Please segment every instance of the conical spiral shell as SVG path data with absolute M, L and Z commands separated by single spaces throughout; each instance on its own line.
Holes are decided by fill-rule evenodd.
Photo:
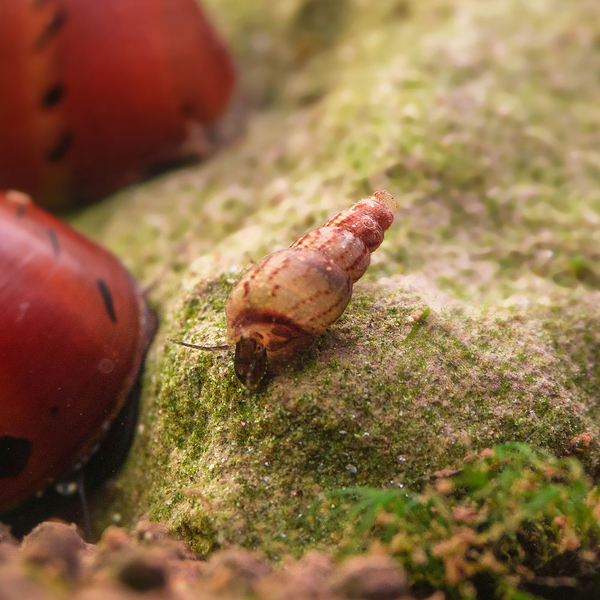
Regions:
M 232 291 L 226 309 L 229 342 L 236 344 L 236 372 L 241 381 L 250 386 L 257 386 L 267 370 L 277 372 L 292 360 L 299 351 L 308 345 L 313 337 L 322 333 L 341 316 L 352 296 L 352 286 L 364 273 L 370 264 L 370 254 L 381 244 L 385 232 L 391 224 L 398 205 L 391 195 L 384 191 L 379 191 L 334 216 L 322 227 L 308 233 L 294 243 L 290 248 L 273 253 L 246 271 Z

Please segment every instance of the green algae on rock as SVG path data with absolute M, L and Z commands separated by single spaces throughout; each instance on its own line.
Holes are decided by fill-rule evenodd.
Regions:
M 181 353 L 167 348 L 168 379 L 159 382 L 158 401 L 170 424 L 159 433 L 161 455 L 169 454 L 169 478 L 154 485 L 151 493 L 152 518 L 170 518 L 180 532 L 195 531 L 193 546 L 201 551 L 207 542 L 258 544 L 275 556 L 281 543 L 300 550 L 328 536 L 335 523 L 312 513 L 313 502 L 328 490 L 354 485 L 422 485 L 436 470 L 460 465 L 467 453 L 496 443 L 522 439 L 564 455 L 575 435 L 594 427 L 587 418 L 580 392 L 571 385 L 569 373 L 554 355 L 552 337 L 524 313 L 496 312 L 493 323 L 484 315 L 469 315 L 462 306 L 448 312 L 431 290 L 417 288 L 418 283 L 404 278 L 375 285 L 358 296 L 338 324 L 316 344 L 306 363 L 296 371 L 276 378 L 262 394 L 250 394 L 235 381 L 230 356 L 182 357 Z M 201 339 L 219 326 L 222 317 L 196 292 L 192 301 L 198 308 L 191 329 Z M 411 341 L 403 343 L 413 324 L 410 318 L 417 307 L 432 306 L 428 323 Z M 229 285 L 216 295 L 226 297 Z M 214 284 L 208 293 L 215 296 Z
M 420 597 L 435 590 L 443 590 L 448 598 L 470 599 L 488 597 L 501 599 L 518 598 L 581 598 L 597 596 L 597 543 L 600 532 L 600 489 L 591 485 L 579 462 L 572 458 L 558 458 L 526 444 L 501 444 L 483 451 L 459 471 L 447 469 L 435 473 L 436 479 L 422 494 L 415 494 L 409 490 L 349 489 L 334 495 L 348 501 L 351 512 L 361 515 L 359 528 L 348 527 L 348 544 L 345 551 L 353 554 L 365 545 L 364 532 L 404 565 Z
M 560 455 L 571 449 L 574 437 L 598 434 L 600 370 L 598 225 L 600 221 L 597 100 L 600 84 L 590 73 L 600 72 L 600 6 L 596 1 L 436 0 L 425 3 L 348 1 L 332 35 L 323 35 L 298 61 L 289 31 L 301 26 L 302 1 L 245 3 L 240 0 L 213 0 L 213 4 L 251 82 L 257 107 L 245 139 L 210 162 L 137 187 L 75 217 L 75 224 L 109 245 L 146 282 L 175 265 L 152 294 L 164 321 L 148 367 L 142 428 L 125 474 L 115 483 L 114 500 L 104 515 L 132 519 L 147 511 L 180 532 L 202 553 L 232 542 L 265 549 L 272 557 L 336 542 L 340 520 L 313 508 L 330 490 L 346 486 L 424 485 L 436 470 L 461 464 L 465 455 L 504 441 L 527 441 Z M 345 315 L 316 343 L 299 369 L 277 378 L 260 394 L 248 393 L 235 379 L 231 355 L 186 355 L 164 342 L 167 335 L 209 345 L 225 342 L 224 307 L 232 287 L 247 263 L 285 246 L 356 198 L 377 188 L 387 188 L 401 203 L 400 213 Z M 411 314 L 431 307 L 427 323 L 403 346 L 414 323 Z M 598 458 L 594 441 L 579 454 L 591 472 Z

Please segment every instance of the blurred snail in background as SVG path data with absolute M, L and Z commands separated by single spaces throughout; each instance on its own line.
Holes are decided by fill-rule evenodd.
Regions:
M 1 0 L 0 11 L 0 189 L 18 189 L 31 195 L 38 204 L 57 210 L 91 202 L 190 156 L 205 155 L 209 150 L 207 129 L 224 114 L 231 98 L 235 79 L 231 58 L 195 0 Z
M 26 195 L 18 192 L 0 192 L 0 312 L 2 319 L 0 336 L 0 514 L 54 482 L 68 478 L 89 459 L 84 473 L 88 483 L 95 483 L 115 471 L 127 451 L 136 427 L 138 380 L 147 350 L 156 329 L 156 317 L 148 308 L 143 290 L 120 262 L 111 254 L 47 212 L 35 206 Z M 105 445 L 96 451 L 104 439 Z
M 242 383 L 251 388 L 258 386 L 266 375 L 279 373 L 304 350 L 308 347 L 314 337 L 320 335 L 341 316 L 350 300 L 354 283 L 364 274 L 370 263 L 370 255 L 383 241 L 384 233 L 392 223 L 399 204 L 386 191 L 377 191 L 370 197 L 362 200 L 333 217 L 322 227 L 309 232 L 298 240 L 289 248 L 271 254 L 247 270 L 231 292 L 226 308 L 228 339 L 230 344 L 235 344 L 235 372 Z M 176 341 L 179 345 L 206 350 L 220 350 L 228 346 L 205 347 Z

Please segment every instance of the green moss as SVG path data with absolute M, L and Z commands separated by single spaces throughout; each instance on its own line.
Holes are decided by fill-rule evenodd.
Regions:
M 336 511 L 348 525 L 344 552 L 356 553 L 375 540 L 403 564 L 420 596 L 442 589 L 450 599 L 485 597 L 504 599 L 547 597 L 559 582 L 564 586 L 562 593 L 571 596 L 585 595 L 583 583 L 599 567 L 596 552 L 599 535 L 600 489 L 592 487 L 579 462 L 572 458 L 558 459 L 547 453 L 523 444 L 507 444 L 483 451 L 483 455 L 460 471 L 439 472 L 435 483 L 418 495 L 409 490 L 356 488 L 331 494 L 343 503 Z M 358 523 L 350 516 L 361 516 Z
M 492 323 L 459 314 L 431 314 L 417 335 L 403 344 L 415 324 L 406 318 L 429 300 L 401 292 L 393 285 L 385 290 L 359 293 L 344 318 L 313 346 L 304 362 L 290 373 L 271 382 L 263 392 L 250 393 L 235 379 L 230 353 L 199 353 L 171 345 L 165 347 L 161 374 L 156 384 L 158 422 L 154 452 L 168 458 L 146 494 L 151 517 L 168 520 L 178 532 L 195 532 L 190 541 L 196 551 L 205 552 L 217 544 L 237 543 L 262 549 L 275 558 L 285 550 L 299 554 L 307 547 L 332 543 L 341 522 L 307 516 L 326 491 L 345 486 L 395 484 L 422 486 L 435 470 L 459 465 L 471 450 L 514 439 L 526 440 L 561 454 L 566 452 L 573 437 L 591 427 L 566 377 L 547 353 L 551 339 L 541 339 L 539 330 L 508 314 Z M 205 335 L 224 336 L 223 303 L 232 285 L 223 277 L 197 287 L 180 309 L 186 320 L 180 336 L 204 343 Z
M 600 7 L 594 0 L 520 2 L 516 0 L 336 1 L 331 2 L 214 0 L 209 4 L 239 57 L 240 72 L 254 105 L 246 134 L 237 143 L 205 163 L 133 188 L 72 218 L 75 225 L 112 248 L 145 283 L 158 282 L 149 294 L 163 321 L 148 362 L 141 433 L 105 520 L 117 510 L 125 521 L 148 511 L 153 518 L 164 518 L 202 553 L 229 542 L 262 548 L 272 556 L 332 543 L 341 523 L 314 511 L 329 490 L 345 486 L 397 484 L 423 487 L 437 469 L 460 466 L 465 456 L 496 443 L 515 440 L 532 443 L 559 455 L 573 451 L 572 439 L 586 432 L 597 434 L 600 361 L 597 230 L 600 211 L 597 105 L 600 63 Z M 212 346 L 225 342 L 224 304 L 245 264 L 282 247 L 363 195 L 383 186 L 399 198 L 402 207 L 344 317 L 314 344 L 301 364 L 257 393 L 247 392 L 235 378 L 231 352 L 201 354 L 166 343 L 166 336 Z M 594 442 L 577 452 L 591 471 L 598 451 Z M 414 336 L 406 340 L 416 323 L 408 317 L 429 307 L 432 312 Z

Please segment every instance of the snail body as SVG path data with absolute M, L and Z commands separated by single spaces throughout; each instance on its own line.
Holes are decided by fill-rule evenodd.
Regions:
M 309 232 L 295 242 L 290 248 L 276 252 L 266 257 L 246 271 L 231 292 L 226 308 L 226 313 L 229 344 L 235 344 L 235 370 L 238 377 L 248 387 L 256 387 L 266 374 L 280 372 L 303 350 L 308 346 L 314 337 L 321 334 L 341 316 L 351 298 L 353 285 L 364 273 L 370 264 L 370 255 L 383 241 L 384 233 L 392 223 L 398 204 L 391 195 L 384 191 L 379 191 L 336 215 L 322 227 Z
M 0 338 L 0 514 L 64 477 L 89 458 L 102 439 L 106 437 L 117 415 L 135 395 L 136 382 L 156 326 L 154 315 L 147 307 L 142 289 L 114 256 L 34 204 L 21 192 L 0 193 L 0 313 L 3 317 Z M 128 444 L 124 433 L 121 440 L 112 440 L 111 451 L 122 444 L 124 453 Z M 135 420 L 131 416 L 127 434 L 133 435 Z M 105 454 L 104 465 L 113 458 Z

